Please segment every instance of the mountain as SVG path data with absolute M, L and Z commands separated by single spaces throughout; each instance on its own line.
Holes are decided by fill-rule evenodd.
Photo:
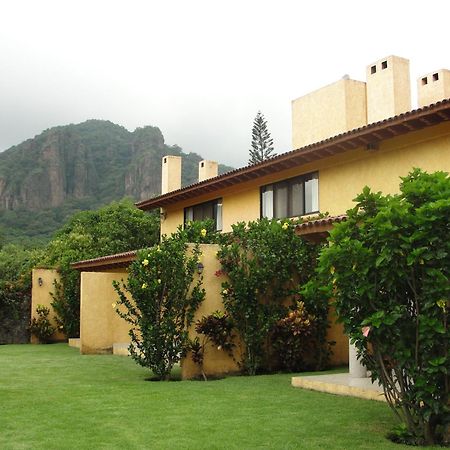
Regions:
M 130 131 L 109 121 L 90 120 L 82 123 L 56 127 L 46 130 L 39 135 L 7 150 L 0 154 L 0 233 L 6 241 L 29 239 L 46 239 L 76 211 L 95 208 L 124 197 L 130 197 L 136 202 L 159 194 L 161 182 L 161 158 L 167 154 L 183 156 L 183 167 L 182 184 L 186 185 L 198 181 L 198 162 L 204 158 L 194 153 L 184 154 L 180 146 L 167 146 L 159 128 L 149 126 Z M 232 168 L 219 165 L 219 174 Z

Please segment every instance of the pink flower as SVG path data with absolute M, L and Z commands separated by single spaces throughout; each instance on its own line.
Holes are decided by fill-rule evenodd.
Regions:
M 368 336 L 371 329 L 371 327 L 370 326 L 366 326 L 362 328 L 362 333 L 364 337 L 367 337 Z

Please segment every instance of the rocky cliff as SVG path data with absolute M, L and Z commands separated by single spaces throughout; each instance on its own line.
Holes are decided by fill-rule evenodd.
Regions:
M 90 120 L 79 124 L 56 127 L 45 131 L 39 135 L 7 150 L 0 154 L 0 227 L 9 228 L 13 220 L 26 223 L 24 212 L 49 211 L 54 217 L 55 224 L 49 225 L 47 233 L 57 226 L 71 211 L 96 207 L 124 197 L 130 197 L 137 201 L 152 197 L 160 193 L 161 177 L 161 158 L 167 154 L 183 156 L 183 186 L 197 181 L 198 171 L 198 163 L 202 158 L 195 153 L 184 154 L 179 146 L 166 146 L 162 132 L 156 127 L 139 128 L 132 132 L 108 121 Z M 224 166 L 219 167 L 221 173 L 232 168 Z
M 12 210 L 22 208 L 34 210 L 59 206 L 68 199 L 81 199 L 87 197 L 93 197 L 103 202 L 126 196 L 130 196 L 137 201 L 159 194 L 161 181 L 161 158 L 166 154 L 183 155 L 183 183 L 188 184 L 196 181 L 198 163 L 202 158 L 196 154 L 184 154 L 179 146 L 166 146 L 162 132 L 155 127 L 138 128 L 133 132 L 107 121 L 91 120 L 80 124 L 57 127 L 45 131 L 39 135 L 7 150 L 0 154 L 0 209 Z M 230 168 L 222 166 L 222 171 Z

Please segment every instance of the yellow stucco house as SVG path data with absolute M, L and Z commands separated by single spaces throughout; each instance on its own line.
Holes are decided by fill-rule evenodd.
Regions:
M 146 210 L 161 208 L 161 234 L 171 234 L 180 225 L 190 220 L 214 218 L 218 230 L 231 231 L 231 225 L 239 221 L 250 221 L 262 217 L 277 218 L 305 216 L 328 212 L 332 217 L 340 216 L 351 207 L 353 198 L 367 185 L 373 190 L 391 194 L 397 191 L 401 176 L 405 176 L 413 167 L 419 167 L 427 171 L 450 170 L 450 70 L 441 70 L 418 78 L 418 95 L 419 109 L 411 110 L 411 92 L 408 60 L 393 55 L 367 66 L 367 78 L 365 82 L 345 78 L 292 101 L 292 150 L 258 164 L 248 166 L 217 176 L 217 163 L 210 161 L 199 162 L 199 182 L 181 189 L 181 157 L 164 156 L 162 171 L 162 195 L 137 203 L 137 207 Z
M 262 217 L 276 218 L 313 216 L 318 213 L 329 213 L 328 217 L 303 223 L 297 226 L 297 233 L 313 240 L 324 239 L 334 222 L 345 220 L 345 211 L 352 207 L 352 201 L 365 185 L 385 193 L 396 193 L 400 176 L 404 176 L 416 166 L 430 172 L 441 170 L 450 171 L 450 71 L 443 69 L 419 77 L 417 83 L 418 109 L 411 110 L 411 91 L 408 59 L 390 56 L 367 66 L 366 81 L 343 79 L 292 101 L 292 150 L 260 163 L 237 169 L 222 175 L 217 176 L 217 163 L 210 161 L 199 162 L 199 182 L 181 189 L 181 158 L 166 155 L 162 162 L 162 192 L 160 196 L 136 203 L 141 210 L 161 209 L 161 233 L 169 235 L 180 225 L 192 220 L 214 219 L 217 229 L 227 233 L 235 222 L 255 220 Z M 81 351 L 85 353 L 107 351 L 121 352 L 126 346 L 127 339 L 126 326 L 110 307 L 113 296 L 112 280 L 126 277 L 126 268 L 135 257 L 134 251 L 76 263 L 72 266 L 82 272 L 81 305 Z M 333 326 L 328 337 L 338 341 L 333 359 L 336 364 L 349 362 L 355 376 L 362 376 L 362 369 L 357 362 L 353 349 L 339 327 Z M 205 263 L 205 282 L 207 297 L 198 316 L 214 311 L 220 301 L 219 288 L 214 285 L 212 274 Z M 212 257 L 211 270 L 216 269 Z

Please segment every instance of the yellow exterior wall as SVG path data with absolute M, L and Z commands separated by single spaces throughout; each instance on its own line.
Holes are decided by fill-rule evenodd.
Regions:
M 81 354 L 98 354 L 113 353 L 127 355 L 130 340 L 128 333 L 130 326 L 126 321 L 118 316 L 113 305 L 119 299 L 112 285 L 113 280 L 127 282 L 127 274 L 126 269 L 104 272 L 81 272 L 80 327 L 80 338 L 79 345 Z M 201 258 L 204 268 L 202 275 L 205 292 L 205 299 L 195 314 L 194 322 L 189 331 L 190 338 L 196 337 L 195 322 L 217 310 L 223 310 L 223 306 L 221 294 L 221 285 L 227 278 L 222 274 L 219 278 L 214 274 L 221 269 L 221 265 L 216 256 L 219 246 L 214 244 L 201 244 L 200 249 L 202 254 Z M 218 349 L 210 343 L 205 348 L 203 370 L 206 375 L 211 377 L 238 372 L 239 368 L 236 361 L 240 361 L 242 349 L 238 337 L 235 342 L 234 359 L 225 352 Z M 336 341 L 331 360 L 331 365 L 341 365 L 348 362 L 348 339 L 344 336 L 341 324 L 334 324 L 334 316 L 330 313 L 330 321 L 331 325 L 326 339 Z M 181 362 L 182 379 L 189 379 L 201 376 L 201 367 L 193 363 L 190 352 Z
M 184 222 L 184 207 L 186 206 L 181 206 L 177 205 L 177 207 L 173 209 L 169 208 L 162 209 L 161 230 L 161 236 L 165 235 L 169 236 L 170 234 L 175 233 L 179 225 L 182 225 Z
M 246 222 L 254 220 L 260 216 L 260 192 L 259 187 L 227 195 L 223 197 L 223 211 L 227 211 L 223 215 L 223 231 L 227 232 L 231 231 L 231 226 L 238 221 L 244 221 Z
M 127 280 L 127 274 L 126 269 L 104 272 L 81 272 L 81 293 L 80 306 L 81 310 L 80 327 L 80 350 L 82 354 L 93 354 L 112 353 L 114 347 L 120 350 L 125 350 L 130 341 L 128 333 L 130 326 L 126 321 L 118 316 L 113 305 L 119 298 L 112 285 L 113 280 Z M 206 298 L 195 315 L 195 322 L 204 316 L 223 308 L 221 296 L 221 284 L 224 279 L 215 276 L 215 272 L 221 268 L 216 256 L 219 247 L 216 245 L 202 244 L 200 247 L 202 254 L 201 260 L 204 265 L 203 278 L 203 285 L 206 291 Z M 209 345 L 205 353 L 204 370 L 207 375 L 211 376 L 238 371 L 236 363 L 224 352 Z M 186 379 L 199 376 L 201 372 L 200 368 L 193 362 L 189 354 L 182 362 L 182 378 Z M 195 336 L 194 324 L 189 331 L 191 338 Z M 127 351 L 121 353 L 126 355 Z
M 364 125 L 367 123 L 366 102 L 366 88 L 364 82 L 346 79 L 342 79 L 336 82 L 292 101 L 292 147 L 296 149 Z
M 194 323 L 201 318 L 210 314 L 217 310 L 223 310 L 221 291 L 221 283 L 225 281 L 225 276 L 218 277 L 214 274 L 221 269 L 221 265 L 217 259 L 216 254 L 220 246 L 213 244 L 201 244 L 200 247 L 202 254 L 201 260 L 204 266 L 203 275 L 203 286 L 206 292 L 205 299 L 195 314 Z M 205 351 L 203 369 L 207 376 L 216 376 L 239 371 L 235 361 L 231 358 L 223 351 L 219 350 L 211 344 L 208 344 Z M 190 353 L 181 361 L 182 379 L 189 379 L 201 376 L 201 368 L 193 362 Z M 189 329 L 189 334 L 191 338 L 196 337 L 195 324 Z M 236 356 L 238 356 L 238 350 L 236 350 Z
M 130 339 L 128 335 L 129 325 L 126 321 L 119 317 L 112 305 L 118 300 L 118 296 L 112 285 L 113 280 L 120 281 L 122 278 L 126 283 L 127 277 L 126 269 L 113 272 L 81 272 L 80 325 L 80 350 L 82 354 L 103 353 L 112 353 L 113 344 L 118 343 L 129 343 Z
M 49 318 L 51 323 L 56 327 L 57 325 L 55 319 L 54 320 L 55 313 L 51 304 L 53 300 L 52 294 L 54 294 L 55 290 L 54 281 L 60 282 L 60 276 L 56 270 L 46 269 L 33 269 L 32 274 L 32 291 L 31 314 L 31 318 L 37 318 L 36 309 L 38 305 L 44 305 L 50 309 L 50 313 Z M 66 337 L 62 332 L 57 331 L 52 338 L 52 341 L 65 341 Z M 34 336 L 31 336 L 31 343 L 38 343 L 38 339 Z M 39 279 L 42 279 L 42 286 L 39 285 Z
M 260 187 L 270 183 L 319 170 L 319 208 L 321 212 L 328 212 L 332 215 L 342 214 L 354 205 L 353 200 L 366 184 L 376 191 L 381 191 L 385 194 L 397 192 L 400 181 L 400 176 L 404 176 L 416 166 L 430 172 L 441 170 L 450 172 L 450 123 L 447 122 L 433 127 L 381 142 L 378 150 L 369 151 L 364 148 L 360 148 L 317 161 L 265 176 L 253 181 L 239 184 L 226 189 L 174 205 L 167 209 L 167 217 L 162 223 L 162 233 L 169 234 L 175 231 L 177 227 L 183 223 L 184 215 L 184 207 L 222 197 L 223 201 L 223 232 L 231 231 L 231 225 L 239 221 L 257 220 L 260 216 Z
M 337 318 L 336 313 L 333 307 L 330 307 L 328 315 L 328 319 L 330 327 L 328 327 L 326 340 L 329 342 L 331 341 L 335 343 L 331 348 L 332 352 L 330 359 L 330 366 L 340 366 L 348 364 L 349 360 L 349 341 L 348 337 L 344 333 L 344 328 L 342 324 L 337 322 Z
M 381 191 L 385 194 L 398 192 L 400 176 L 406 176 L 415 166 L 430 172 L 441 170 L 450 172 L 450 124 L 446 123 L 426 132 L 416 132 L 407 137 L 400 138 L 383 143 L 377 151 L 359 150 L 345 154 L 333 160 L 333 164 L 319 171 L 319 202 L 322 213 L 326 211 L 333 215 L 341 214 L 354 205 L 353 198 L 367 185 L 374 191 Z M 445 133 L 438 137 L 430 139 L 433 132 L 438 134 Z

